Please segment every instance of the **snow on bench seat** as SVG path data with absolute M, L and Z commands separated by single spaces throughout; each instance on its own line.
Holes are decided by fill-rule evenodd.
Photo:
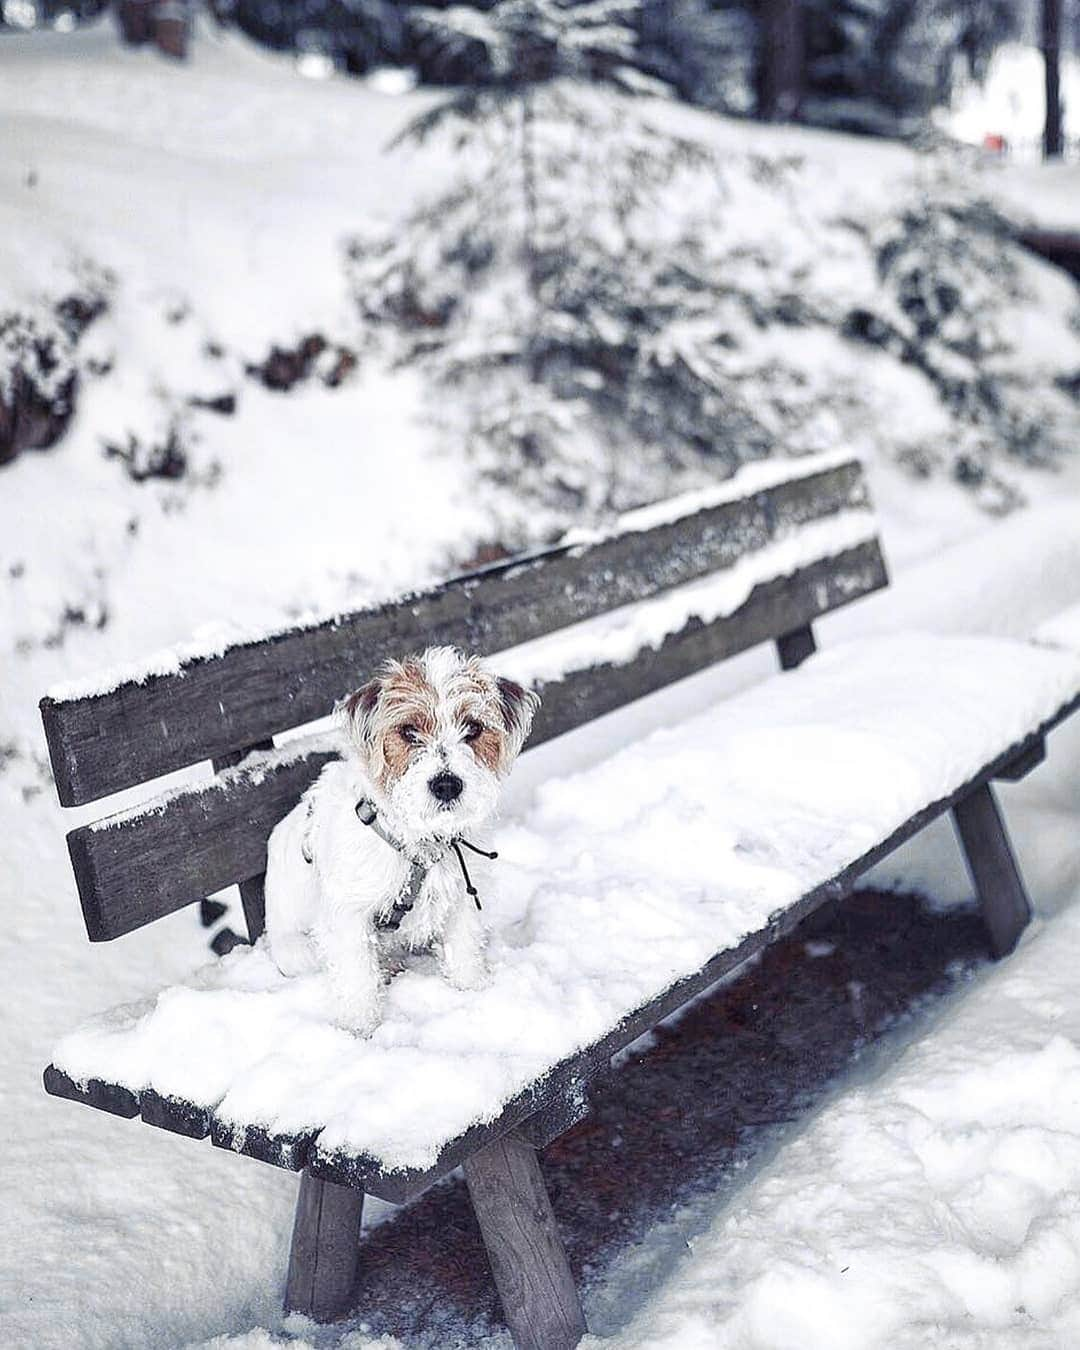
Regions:
M 1080 652 L 1080 601 L 1048 619 L 1037 628 L 1035 634 L 1036 641 L 1047 646 L 1057 647 Z
M 524 814 L 503 824 L 495 839 L 501 855 L 484 884 L 494 977 L 489 989 L 468 993 L 449 988 L 423 956 L 389 985 L 384 1022 L 368 1041 L 330 1025 L 324 978 L 284 979 L 262 947 L 242 948 L 143 1005 L 129 1005 L 93 1019 L 58 1044 L 53 1062 L 78 1082 L 97 1079 L 214 1108 L 217 1120 L 287 1134 L 320 1128 L 319 1154 L 367 1155 L 387 1171 L 430 1168 L 444 1146 L 475 1123 L 494 1120 L 505 1103 L 567 1056 L 601 1039 L 624 1018 L 862 857 L 931 803 L 947 797 L 1080 696 L 1080 654 L 1006 640 L 909 635 L 839 646 L 682 724 L 654 733 L 585 771 L 542 784 Z

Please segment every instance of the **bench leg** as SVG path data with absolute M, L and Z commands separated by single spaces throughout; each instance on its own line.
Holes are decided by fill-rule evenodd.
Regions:
M 777 652 L 782 672 L 794 669 L 816 652 L 816 643 L 812 627 L 810 624 L 781 636 L 776 641 Z
M 486 1248 L 505 1317 L 517 1350 L 572 1350 L 586 1332 L 586 1324 L 534 1148 L 512 1134 L 501 1137 L 464 1162 L 465 1178 Z
M 301 1313 L 320 1322 L 333 1321 L 349 1311 L 358 1269 L 360 1229 L 364 1192 L 313 1177 L 305 1172 L 301 1176 L 291 1247 L 285 1297 L 285 1311 Z
M 997 959 L 1007 955 L 1014 949 L 1031 916 L 1031 907 L 1005 829 L 997 802 L 990 786 L 985 785 L 954 806 L 953 816 L 967 864 L 976 890 L 982 916 L 989 931 L 992 953 Z

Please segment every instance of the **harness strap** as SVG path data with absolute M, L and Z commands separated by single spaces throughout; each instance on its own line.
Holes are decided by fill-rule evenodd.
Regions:
M 385 931 L 396 931 L 415 904 L 429 871 L 445 855 L 446 847 L 442 849 L 439 855 L 426 862 L 410 854 L 404 844 L 379 821 L 377 808 L 369 798 L 361 798 L 354 807 L 357 818 L 392 848 L 407 858 L 409 869 L 402 889 L 389 912 L 376 918 L 376 928 Z M 478 910 L 482 908 L 476 888 L 472 883 L 461 850 L 463 846 L 480 855 L 494 860 L 498 855 L 495 851 L 487 852 L 459 836 L 450 840 L 448 847 L 457 857 L 465 883 L 467 894 L 471 896 Z M 310 863 L 312 859 L 306 840 L 302 844 L 303 857 Z

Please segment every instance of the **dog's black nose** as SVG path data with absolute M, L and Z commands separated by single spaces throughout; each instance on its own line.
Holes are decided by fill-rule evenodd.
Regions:
M 442 803 L 449 803 L 455 800 L 461 795 L 464 784 L 460 777 L 448 771 L 441 771 L 429 781 L 429 789 L 434 797 Z

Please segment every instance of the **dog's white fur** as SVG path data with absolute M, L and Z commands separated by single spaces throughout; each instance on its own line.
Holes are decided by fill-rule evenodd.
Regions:
M 383 983 L 396 958 L 411 950 L 432 949 L 447 980 L 461 988 L 481 987 L 487 978 L 486 934 L 455 857 L 446 847 L 450 838 L 481 829 L 495 813 L 499 783 L 520 751 L 539 701 L 535 694 L 493 674 L 480 660 L 448 647 L 433 647 L 419 656 L 385 664 L 377 676 L 338 705 L 351 743 L 349 757 L 329 764 L 292 812 L 274 830 L 269 838 L 266 883 L 266 928 L 270 954 L 283 975 L 327 971 L 337 1023 L 366 1036 L 380 1023 Z M 417 858 L 435 858 L 416 901 L 395 932 L 379 929 L 375 922 L 390 913 L 409 875 L 409 861 L 357 818 L 355 804 L 365 796 L 377 806 L 380 823 Z M 460 795 L 450 803 L 436 799 L 431 786 L 437 774 L 451 774 L 462 783 Z

